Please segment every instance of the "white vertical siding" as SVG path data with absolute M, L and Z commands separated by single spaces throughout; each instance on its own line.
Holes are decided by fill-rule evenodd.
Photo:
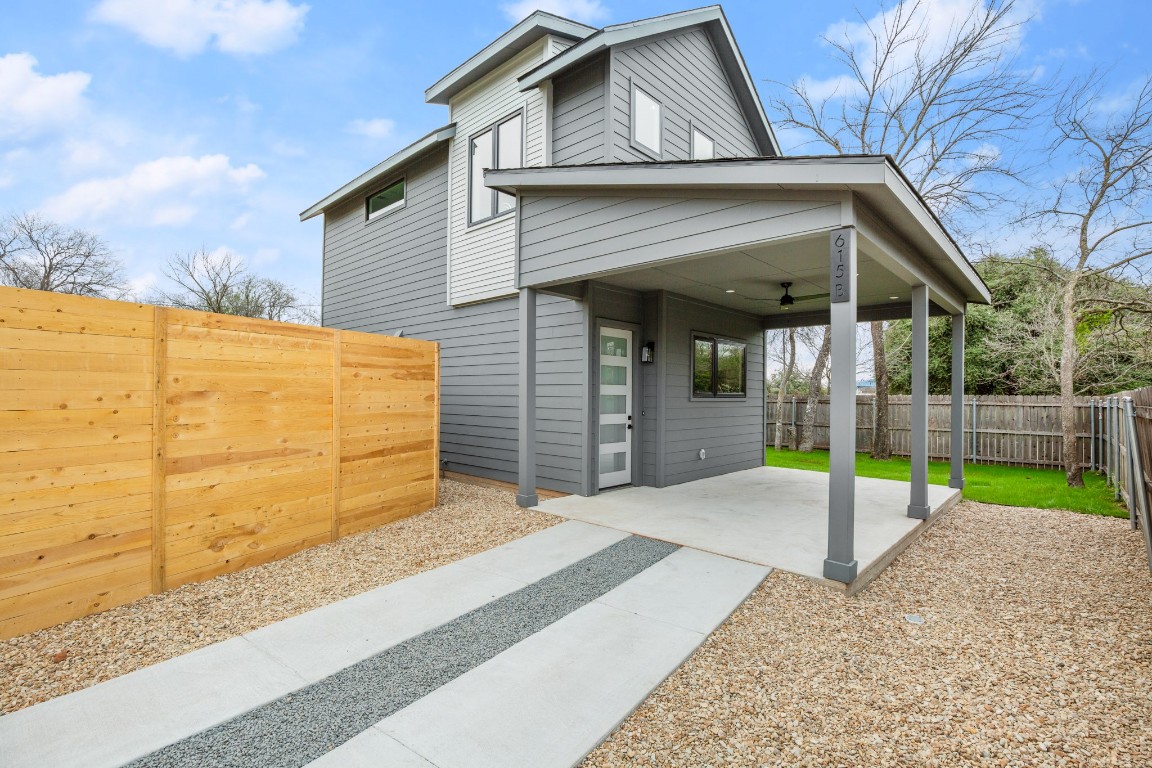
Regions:
M 450 152 L 450 218 L 448 302 L 457 305 L 509 296 L 515 293 L 515 216 L 510 214 L 476 226 L 468 226 L 468 160 L 469 138 L 478 131 L 522 109 L 525 115 L 525 165 L 538 166 L 545 164 L 545 99 L 539 88 L 522 94 L 516 81 L 519 76 L 543 62 L 546 49 L 551 55 L 552 39 L 546 37 L 532 45 L 490 74 L 453 98 L 450 103 L 451 119 L 458 127 Z

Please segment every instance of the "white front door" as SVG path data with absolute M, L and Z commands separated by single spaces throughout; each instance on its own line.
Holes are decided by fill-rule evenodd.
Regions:
M 633 353 L 632 331 L 602 327 L 599 336 L 599 434 L 598 468 L 600 489 L 631 483 Z

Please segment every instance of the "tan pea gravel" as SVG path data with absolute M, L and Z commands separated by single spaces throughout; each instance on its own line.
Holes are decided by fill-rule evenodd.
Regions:
M 244 633 L 306 611 L 448 563 L 538 531 L 560 521 L 557 517 L 519 509 L 509 491 L 443 480 L 438 508 L 264 565 L 148 597 L 109 611 L 0 642 L 0 714 L 11 712 Z
M 625 766 L 1152 766 L 1152 584 L 1139 534 L 1129 531 L 1127 521 L 1054 510 L 1025 509 L 964 502 L 917 541 L 866 591 L 850 600 L 800 577 L 777 572 L 583 764 L 582 768 Z M 926 622 L 916 627 L 904 615 L 919 614 Z

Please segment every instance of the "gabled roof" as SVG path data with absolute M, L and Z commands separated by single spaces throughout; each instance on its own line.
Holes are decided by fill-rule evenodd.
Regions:
M 300 220 L 304 221 L 321 213 L 326 209 L 357 193 L 365 193 L 374 186 L 385 181 L 387 176 L 398 170 L 403 165 L 451 139 L 455 135 L 456 127 L 454 123 L 435 130 L 402 149 L 371 169 L 357 177 L 301 213 Z
M 513 57 L 546 34 L 553 34 L 575 40 L 581 40 L 596 32 L 595 28 L 542 11 L 536 11 L 495 40 L 426 90 L 425 97 L 427 103 L 448 104 L 451 97 Z
M 721 6 L 715 5 L 606 27 L 591 35 L 519 78 L 521 90 L 527 90 L 568 70 L 583 61 L 616 46 L 670 33 L 695 26 L 705 26 L 709 31 L 721 63 L 727 72 L 736 96 L 749 122 L 750 127 L 762 152 L 767 155 L 781 155 L 779 147 L 745 62 Z

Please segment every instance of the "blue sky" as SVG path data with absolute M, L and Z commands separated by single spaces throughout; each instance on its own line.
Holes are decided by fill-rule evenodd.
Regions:
M 242 256 L 256 272 L 283 280 L 313 296 L 319 296 L 321 228 L 319 219 L 300 224 L 298 212 L 424 133 L 447 122 L 447 107 L 423 104 L 423 90 L 537 6 L 599 26 L 690 8 L 700 4 L 649 0 L 567 0 L 404 3 L 354 0 L 145 0 L 55 0 L 50 3 L 6 0 L 0 32 L 0 214 L 37 210 L 62 223 L 95 231 L 117 252 L 142 293 L 173 253 L 226 248 Z M 1110 67 L 1109 79 L 1118 93 L 1152 70 L 1147 31 L 1152 25 L 1152 3 L 1130 0 L 1029 0 L 1032 17 L 1018 42 L 1021 65 L 1070 75 L 1093 66 Z M 762 96 L 772 89 L 767 80 L 824 79 L 840 73 L 819 37 L 836 24 L 857 18 L 851 2 L 790 3 L 741 0 L 723 4 Z M 972 0 L 931 0 L 944 11 Z M 876 3 L 864 0 L 858 6 L 866 17 L 878 11 Z

